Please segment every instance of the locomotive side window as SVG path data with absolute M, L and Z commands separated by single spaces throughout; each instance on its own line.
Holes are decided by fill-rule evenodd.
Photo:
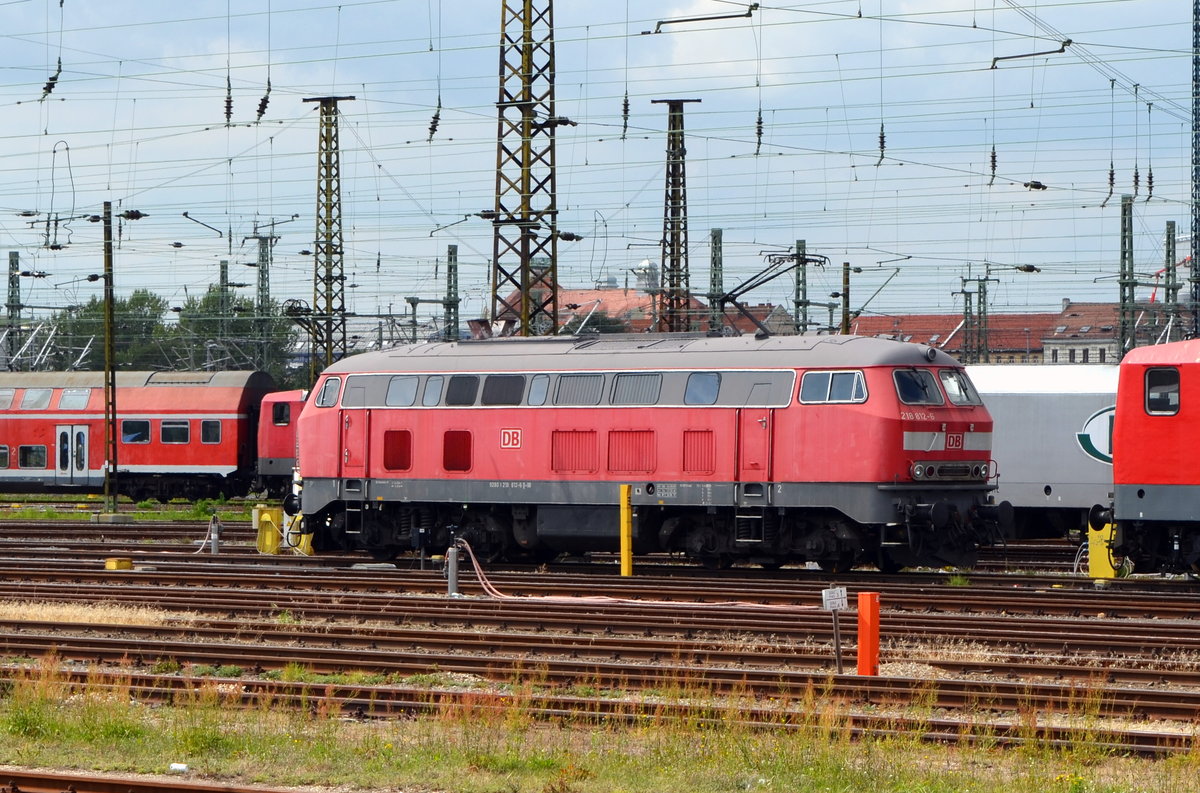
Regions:
M 21 409 L 30 410 L 45 409 L 49 404 L 52 393 L 52 389 L 26 389 L 21 404 Z
M 721 380 L 721 374 L 713 372 L 694 372 L 689 374 L 685 390 L 684 403 L 688 405 L 714 405 L 717 401 Z
M 950 402 L 955 405 L 981 405 L 982 401 L 970 380 L 964 372 L 958 370 L 944 369 L 939 371 L 939 376 Z
M 611 404 L 618 405 L 652 405 L 657 402 L 661 387 L 662 375 L 657 373 L 638 373 L 634 374 L 617 374 L 614 380 Z
M 446 392 L 446 404 L 456 406 L 474 406 L 480 378 L 476 375 L 454 375 L 450 377 Z
M 21 468 L 46 468 L 47 460 L 47 451 L 45 445 L 23 445 L 18 447 L 18 466 Z
M 443 466 L 446 471 L 454 471 L 465 472 L 470 470 L 472 461 L 471 446 L 471 432 L 464 430 L 448 430 L 444 433 L 443 446 Z
M 403 375 L 390 378 L 385 398 L 385 405 L 392 407 L 409 407 L 415 403 L 419 378 L 411 375 Z
M 81 410 L 86 408 L 90 398 L 91 388 L 67 388 L 62 391 L 59 401 L 58 409 L 67 410 Z
M 189 422 L 186 420 L 162 420 L 160 430 L 160 439 L 163 444 L 185 444 L 189 442 L 190 438 Z
M 485 378 L 481 401 L 481 405 L 520 405 L 524 390 L 525 380 L 524 375 L 489 375 Z
M 1145 409 L 1148 414 L 1155 415 L 1173 415 L 1178 413 L 1180 404 L 1180 379 L 1178 369 L 1173 367 L 1149 368 L 1145 376 Z
M 317 407 L 329 407 L 336 404 L 341 385 L 341 379 L 338 377 L 331 377 L 326 379 L 321 390 L 317 396 L 315 403 Z
M 14 389 L 10 388 L 0 389 L 0 409 L 6 410 L 11 407 L 14 395 Z
M 899 399 L 903 404 L 918 405 L 944 405 L 944 399 L 933 375 L 928 369 L 898 369 L 892 374 Z
M 9 466 L 9 447 L 5 445 L 6 446 L 0 446 L 0 468 L 7 469 Z
M 272 423 L 276 426 L 287 426 L 290 424 L 291 404 L 284 402 L 277 402 L 272 405 Z
M 603 375 L 595 374 L 563 374 L 558 377 L 555 399 L 555 405 L 599 405 L 603 392 Z
M 150 439 L 150 422 L 147 420 L 122 420 L 121 425 L 121 438 L 123 443 L 132 444 L 142 444 L 149 443 Z
M 220 420 L 201 420 L 201 443 L 206 444 L 220 444 L 222 433 Z
M 530 406 L 540 406 L 545 404 L 547 398 L 549 386 L 549 375 L 545 374 L 537 374 L 532 377 L 527 401 Z
M 391 471 L 406 471 L 411 468 L 412 460 L 412 433 L 408 430 L 389 430 L 384 432 L 384 459 L 383 464 L 385 469 Z
M 422 406 L 437 406 L 440 402 L 444 378 L 439 375 L 428 376 L 422 398 Z
M 841 372 L 807 372 L 802 376 L 799 401 L 806 404 L 823 403 L 863 403 L 867 398 L 864 374 L 860 371 L 843 371 Z

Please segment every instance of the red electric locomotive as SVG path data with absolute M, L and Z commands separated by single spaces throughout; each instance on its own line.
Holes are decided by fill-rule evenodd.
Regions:
M 619 484 L 632 484 L 635 552 L 676 551 L 716 568 L 741 558 L 769 567 L 810 560 L 835 571 L 866 560 L 887 569 L 916 564 L 969 564 L 1012 510 L 989 499 L 991 419 L 961 366 L 943 352 L 919 345 L 852 336 L 706 337 L 637 335 L 582 338 L 540 338 L 420 344 L 346 358 L 327 369 L 316 384 L 298 423 L 300 492 L 285 508 L 300 513 L 319 546 L 361 548 L 386 559 L 407 548 L 445 547 L 452 535 L 465 536 L 488 557 L 521 553 L 541 559 L 562 552 L 618 549 Z
M 1132 561 L 1136 571 L 1178 572 L 1200 570 L 1200 469 L 1195 464 L 1196 447 L 1200 444 L 1200 339 L 1132 349 L 1121 361 L 1113 437 L 1114 500 L 1111 512 L 1097 511 L 1091 523 L 1095 529 L 1112 518 L 1116 526 L 1112 550 Z
M 267 394 L 262 400 L 257 436 L 258 457 L 257 462 L 257 489 L 266 491 L 271 497 L 282 497 L 290 488 L 295 467 L 296 449 L 296 436 L 295 427 L 308 393 L 304 389 Z
M 269 375 L 259 372 L 120 372 L 116 374 L 117 491 L 138 500 L 146 498 L 196 497 L 243 494 L 248 490 L 256 460 L 255 433 L 260 401 L 275 386 Z M 0 489 L 10 492 L 75 490 L 93 493 L 103 489 L 106 465 L 104 373 L 98 372 L 0 372 Z

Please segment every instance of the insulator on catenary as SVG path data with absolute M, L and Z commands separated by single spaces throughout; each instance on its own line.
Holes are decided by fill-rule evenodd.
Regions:
M 269 103 L 269 98 L 271 91 L 271 82 L 268 78 L 265 95 L 260 100 L 257 111 L 257 120 L 260 122 L 265 113 Z
M 626 136 L 628 127 L 630 107 L 628 92 L 626 90 L 622 105 L 622 117 L 623 121 L 622 134 L 622 140 L 624 140 Z
M 990 168 L 991 176 L 988 185 L 992 187 L 996 175 L 997 167 L 997 153 L 994 143 L 990 153 Z
M 440 96 L 437 105 L 437 106 L 429 124 L 427 142 L 431 141 L 437 130 L 440 123 L 440 115 L 442 107 Z
M 883 163 L 886 146 L 886 139 L 883 122 L 881 123 L 879 135 L 879 145 L 880 157 L 876 164 L 877 167 Z
M 759 109 L 756 121 L 756 145 L 755 154 L 758 155 L 761 149 L 762 138 L 763 134 L 763 119 L 761 109 Z
M 225 101 L 225 117 L 227 125 L 231 122 L 233 105 L 231 81 L 229 77 L 227 77 L 227 93 Z
M 1110 160 L 1110 167 L 1108 177 L 1108 194 L 1100 206 L 1101 208 L 1105 207 L 1108 202 L 1114 194 L 1115 186 L 1115 168 Z
M 1147 178 L 1147 186 L 1148 192 L 1146 197 L 1146 201 L 1149 201 L 1152 196 L 1153 192 L 1154 184 L 1153 173 L 1152 169 L 1149 168 Z
M 39 101 L 41 101 L 48 97 L 53 90 L 62 72 L 62 64 L 61 57 L 59 57 L 57 63 L 57 68 L 55 73 L 50 76 L 43 89 L 43 93 Z
M 1133 195 L 1136 199 L 1139 193 L 1140 175 L 1136 165 L 1133 174 Z

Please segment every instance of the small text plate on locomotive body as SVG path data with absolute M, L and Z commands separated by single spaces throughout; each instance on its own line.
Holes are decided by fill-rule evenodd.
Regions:
M 491 481 L 487 483 L 490 489 L 508 489 L 525 490 L 532 489 L 532 481 L 506 481 Z
M 838 611 L 848 609 L 848 602 L 847 589 L 844 587 L 836 587 L 832 588 L 827 588 L 822 590 L 822 609 L 829 611 Z
M 678 497 L 678 487 L 677 483 L 661 483 L 656 485 L 656 495 L 660 497 L 660 499 L 672 499 Z

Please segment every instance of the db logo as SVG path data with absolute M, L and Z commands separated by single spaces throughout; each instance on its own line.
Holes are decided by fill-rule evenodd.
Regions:
M 505 449 L 517 449 L 521 448 L 521 430 L 516 428 L 500 429 L 500 448 Z
M 964 433 L 947 433 L 946 437 L 945 446 L 946 449 L 951 449 L 962 450 L 964 447 Z

